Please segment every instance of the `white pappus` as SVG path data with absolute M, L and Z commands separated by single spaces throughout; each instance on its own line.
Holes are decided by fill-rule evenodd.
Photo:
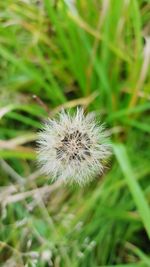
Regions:
M 63 111 L 59 113 L 57 119 L 48 119 L 46 123 L 43 126 L 43 130 L 39 133 L 37 154 L 38 152 L 38 161 L 41 168 L 41 172 L 51 176 L 52 180 L 60 179 L 66 182 L 73 182 L 77 183 L 81 185 L 85 184 L 90 181 L 95 177 L 102 174 L 104 170 L 105 162 L 108 157 L 111 153 L 111 146 L 108 142 L 105 131 L 104 130 L 104 126 L 96 122 L 94 114 L 92 113 L 85 115 L 82 108 L 77 108 L 76 112 L 73 116 L 68 112 Z

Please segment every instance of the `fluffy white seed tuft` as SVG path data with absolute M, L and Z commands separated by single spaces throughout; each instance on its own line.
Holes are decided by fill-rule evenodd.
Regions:
M 66 182 L 73 182 L 77 183 L 81 185 L 86 183 L 93 179 L 97 175 L 103 174 L 104 168 L 104 163 L 105 161 L 111 153 L 111 147 L 107 140 L 106 134 L 103 126 L 96 123 L 93 113 L 89 113 L 88 115 L 84 115 L 83 109 L 78 108 L 75 114 L 72 116 L 67 112 L 63 111 L 59 114 L 57 119 L 48 119 L 44 126 L 43 130 L 39 133 L 38 146 L 38 161 L 40 165 L 42 173 L 49 175 L 51 175 L 53 180 L 60 179 Z

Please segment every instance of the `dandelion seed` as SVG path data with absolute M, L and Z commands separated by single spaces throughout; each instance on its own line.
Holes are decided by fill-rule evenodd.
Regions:
M 68 113 L 64 111 L 60 113 L 57 119 L 48 119 L 47 123 L 45 123 L 44 128 L 39 134 L 38 147 L 38 160 L 41 167 L 41 171 L 47 175 L 51 175 L 53 180 L 60 179 L 66 182 L 73 182 L 77 183 L 81 185 L 88 182 L 98 175 L 103 173 L 104 169 L 104 162 L 108 157 L 111 153 L 111 147 L 107 140 L 106 133 L 103 126 L 96 123 L 93 113 L 89 113 L 89 114 L 85 116 L 82 109 L 78 108 L 75 114 L 72 116 Z

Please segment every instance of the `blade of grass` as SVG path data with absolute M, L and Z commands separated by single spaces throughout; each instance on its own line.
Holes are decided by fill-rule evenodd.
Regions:
M 111 121 L 117 118 L 117 119 L 127 115 L 134 114 L 138 113 L 143 112 L 150 109 L 150 103 L 145 103 L 140 105 L 139 105 L 133 108 L 127 109 L 120 109 L 119 111 L 112 113 L 114 114 L 109 115 L 107 119 L 105 120 L 110 121 Z
M 150 125 L 148 124 L 139 122 L 135 120 L 124 120 L 124 123 L 134 127 L 145 132 L 146 132 L 150 133 Z
M 147 266 L 149 266 L 150 262 L 150 258 L 142 251 L 137 247 L 134 245 L 130 243 L 126 243 L 128 244 L 126 245 L 128 249 L 132 251 L 134 254 L 135 252 L 135 256 L 136 254 L 142 262 L 143 261 L 146 265 Z
M 107 40 L 103 37 L 105 36 L 100 35 L 100 33 L 96 31 L 89 25 L 79 16 L 74 15 L 70 13 L 69 14 L 70 18 L 76 22 L 78 26 L 79 26 L 89 33 L 93 36 L 106 43 L 104 44 L 107 45 L 111 51 L 112 51 L 119 57 L 125 61 L 129 62 L 130 64 L 130 59 L 127 54 L 125 57 L 123 50 L 122 52 L 118 47 L 117 48 L 114 44 L 107 42 Z
M 19 114 L 15 112 L 11 112 L 6 115 L 6 116 L 10 118 L 21 122 L 28 125 L 32 126 L 36 128 L 41 128 L 41 123 L 39 123 L 39 122 L 32 119 L 26 116 Z
M 36 105 L 30 105 L 32 104 L 28 105 L 24 104 L 20 105 L 21 104 L 10 104 L 0 108 L 0 119 L 8 113 L 14 110 L 19 110 L 27 112 L 32 115 L 39 117 L 43 117 L 47 115 L 47 113 L 43 110 L 44 109 Z
M 58 92 L 58 86 L 57 89 L 57 94 L 54 93 L 56 88 L 56 85 L 55 88 L 51 88 L 54 84 L 54 80 L 53 83 L 49 84 L 45 81 L 45 78 L 42 73 L 39 69 L 35 68 L 35 66 L 25 62 L 25 60 L 21 58 L 19 61 L 8 49 L 7 50 L 4 46 L 0 45 L 0 53 L 2 57 L 13 64 L 17 67 L 22 71 L 28 75 L 28 77 L 29 77 L 35 81 L 42 87 L 44 87 L 44 89 L 50 98 L 52 99 L 55 104 L 58 103 L 58 100 L 62 103 L 64 102 L 64 98 L 62 93 L 60 89 Z M 55 99 L 57 98 L 55 97 L 59 97 L 59 99 Z
M 143 192 L 140 186 L 136 180 L 135 177 L 134 173 L 130 164 L 128 156 L 126 150 L 124 146 L 120 144 L 113 144 L 113 149 L 117 159 L 125 178 L 129 188 L 134 200 L 140 215 L 146 231 L 149 237 L 150 237 L 150 209 L 146 200 Z
M 32 160 L 36 158 L 36 153 L 33 151 L 29 151 L 29 152 L 22 150 L 23 151 L 17 150 L 19 151 L 15 150 L 0 150 L 0 158 L 7 159 L 15 158 L 22 159 L 32 159 Z

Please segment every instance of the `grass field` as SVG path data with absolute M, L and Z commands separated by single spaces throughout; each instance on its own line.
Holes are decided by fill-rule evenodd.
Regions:
M 131 267 L 150 267 L 150 185 L 149 181 L 150 165 L 150 80 L 149 72 L 150 50 L 150 2 L 145 0 L 79 0 L 75 1 L 47 0 L 6 0 L 0 2 L 0 177 L 0 194 L 1 212 L 0 227 L 0 266 L 7 267 L 46 267 L 50 266 L 59 267 L 98 267 L 102 266 Z M 106 123 L 107 129 L 110 133 L 113 147 L 113 154 L 109 163 L 109 167 L 103 176 L 97 178 L 91 183 L 84 187 L 62 185 L 58 182 L 51 183 L 51 178 L 40 175 L 36 162 L 36 154 L 35 150 L 37 135 L 42 122 L 49 116 L 53 117 L 63 107 L 67 109 L 74 109 L 78 106 L 83 106 L 86 112 L 94 111 L 98 119 Z

